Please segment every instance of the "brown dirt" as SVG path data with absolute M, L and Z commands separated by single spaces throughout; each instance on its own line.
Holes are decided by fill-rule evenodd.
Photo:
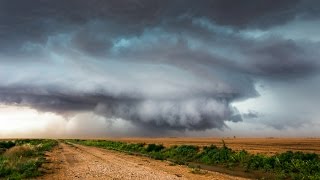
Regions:
M 287 151 L 300 151 L 320 154 L 320 138 L 114 138 L 116 139 L 109 139 L 119 141 L 134 143 L 153 143 L 162 144 L 166 146 L 178 145 L 185 144 L 203 146 L 213 144 L 218 146 L 222 146 L 222 139 L 225 141 L 226 145 L 234 150 L 240 150 L 244 149 L 253 154 L 260 153 L 270 155 Z
M 191 173 L 192 169 L 185 166 L 175 165 L 174 166 L 168 162 L 155 160 L 149 158 L 130 155 L 118 152 L 93 147 L 89 147 L 78 145 L 71 145 L 60 143 L 56 149 L 46 155 L 51 163 L 47 163 L 43 168 L 48 174 L 39 178 L 40 179 L 61 179 L 65 180 L 72 179 L 207 179 L 228 180 L 245 179 L 214 172 L 210 172 L 202 170 L 200 171 L 195 170 L 194 173 L 200 173 L 196 174 Z

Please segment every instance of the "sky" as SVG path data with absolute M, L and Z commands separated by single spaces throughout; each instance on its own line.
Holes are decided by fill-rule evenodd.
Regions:
M 15 137 L 97 137 L 148 136 L 152 137 L 167 136 L 215 136 L 272 137 L 276 136 L 297 137 L 320 137 L 320 112 L 318 108 L 320 100 L 320 1 L 314 0 L 200 0 L 72 0 L 0 0 L 0 138 Z

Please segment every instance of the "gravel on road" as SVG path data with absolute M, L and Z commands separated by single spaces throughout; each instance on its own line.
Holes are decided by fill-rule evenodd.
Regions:
M 227 175 L 216 172 L 211 172 L 203 170 L 192 172 L 192 169 L 185 166 L 175 165 L 169 162 L 165 161 L 156 160 L 145 157 L 131 155 L 115 151 L 92 147 L 71 144 L 59 143 L 58 147 L 54 150 L 46 154 L 49 161 L 42 169 L 48 173 L 38 179 L 54 179 L 58 180 L 79 179 L 117 179 L 121 180 L 125 179 L 162 180 L 170 179 L 174 180 L 177 179 L 194 179 L 201 180 L 199 179 L 228 180 L 242 180 L 245 178 L 241 178 Z

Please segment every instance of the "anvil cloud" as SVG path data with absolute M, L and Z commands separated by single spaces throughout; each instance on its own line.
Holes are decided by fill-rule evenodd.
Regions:
M 159 134 L 168 131 L 199 131 L 217 128 L 223 130 L 231 123 L 249 122 L 279 129 L 317 123 L 317 111 L 314 107 L 318 105 L 319 95 L 320 35 L 315 29 L 320 29 L 320 3 L 315 0 L 288 0 L 278 1 L 256 0 L 233 1 L 229 0 L 192 1 L 170 0 L 105 0 L 72 0 L 68 1 L 38 0 L 19 1 L 15 0 L 0 0 L 0 103 L 9 106 L 26 106 L 42 112 L 51 112 L 69 118 L 85 112 L 104 118 L 112 123 L 116 121 L 125 121 L 141 131 L 145 130 Z M 256 108 L 244 103 L 254 99 L 261 99 Z M 293 106 L 304 101 L 309 101 L 302 105 Z M 280 106 L 272 109 L 273 104 Z

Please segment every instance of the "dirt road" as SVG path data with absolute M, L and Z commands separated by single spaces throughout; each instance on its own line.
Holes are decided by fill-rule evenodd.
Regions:
M 154 160 L 146 157 L 135 156 L 122 153 L 93 147 L 89 147 L 78 145 L 71 145 L 60 143 L 58 147 L 53 151 L 47 154 L 47 158 L 52 162 L 47 164 L 43 167 L 49 173 L 43 176 L 38 179 L 61 179 L 65 180 L 72 179 L 162 179 L 160 180 L 169 179 L 211 179 L 228 180 L 243 179 L 215 172 L 202 171 L 198 174 L 191 173 L 191 169 L 185 166 L 173 165 L 165 161 Z

